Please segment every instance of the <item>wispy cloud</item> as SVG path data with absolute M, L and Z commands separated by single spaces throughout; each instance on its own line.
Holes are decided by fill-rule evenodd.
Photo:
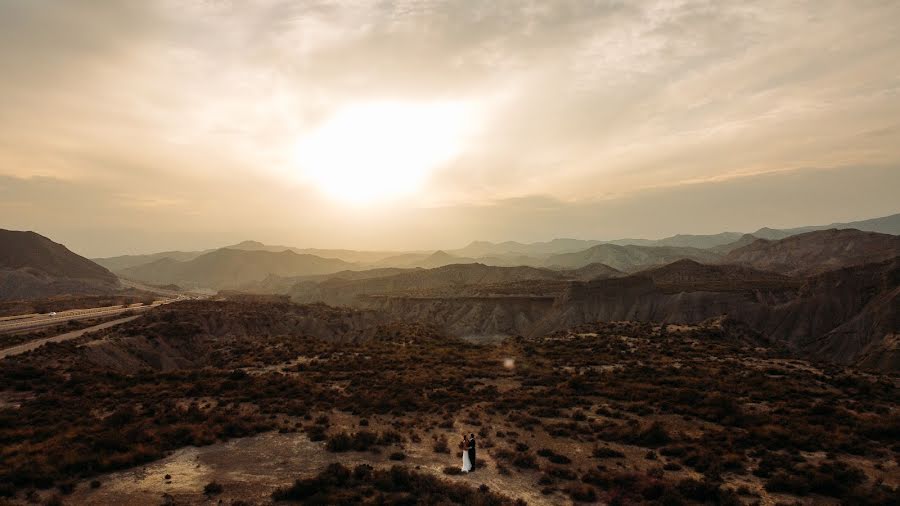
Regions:
M 377 100 L 428 102 L 457 100 L 480 104 L 477 131 L 457 157 L 433 173 L 419 195 L 379 211 L 387 216 L 420 208 L 463 209 L 471 203 L 509 205 L 512 199 L 544 194 L 574 211 L 580 203 L 644 197 L 651 203 L 654 192 L 688 185 L 729 184 L 823 167 L 831 171 L 897 167 L 900 160 L 900 77 L 895 68 L 900 56 L 900 4 L 893 2 L 740 2 L 680 1 L 615 2 L 319 1 L 190 2 L 168 1 L 100 3 L 83 0 L 52 2 L 14 0 L 0 4 L 0 97 L 0 174 L 21 180 L 41 176 L 78 185 L 79 191 L 134 196 L 108 200 L 109 208 L 141 216 L 192 207 L 199 228 L 243 211 L 263 220 L 285 220 L 300 227 L 304 216 L 327 214 L 349 232 L 372 229 L 371 223 L 323 199 L 317 190 L 289 176 L 298 169 L 292 155 L 298 140 L 347 104 Z M 251 213 L 240 204 L 241 195 L 265 191 L 291 194 L 291 208 L 277 198 L 260 198 Z M 850 193 L 842 205 L 865 207 L 872 196 Z M 27 198 L 62 213 L 56 204 L 34 193 Z M 563 225 L 542 224 L 541 237 L 551 237 Z M 721 227 L 746 209 L 720 213 Z M 321 242 L 329 242 L 328 230 L 310 231 Z M 13 194 L 6 207 L 27 197 Z M 391 226 L 374 229 L 387 236 Z

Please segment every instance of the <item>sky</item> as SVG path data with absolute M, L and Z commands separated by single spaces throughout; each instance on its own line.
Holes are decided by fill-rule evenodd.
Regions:
M 304 247 L 393 250 L 455 248 L 476 240 L 660 238 L 677 233 L 711 233 L 844 222 L 900 213 L 900 1 L 447 1 L 349 1 L 0 0 L 0 228 L 36 231 L 91 257 L 222 246 L 248 239 Z

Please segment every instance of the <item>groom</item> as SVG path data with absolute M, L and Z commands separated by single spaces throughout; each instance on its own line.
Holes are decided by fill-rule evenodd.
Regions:
M 474 470 L 476 466 L 476 444 L 475 437 L 474 433 L 471 433 L 470 436 L 468 449 L 467 449 L 472 470 Z

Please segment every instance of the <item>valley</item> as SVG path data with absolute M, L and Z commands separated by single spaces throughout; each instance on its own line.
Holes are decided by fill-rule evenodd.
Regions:
M 122 277 L 108 293 L 55 281 L 60 290 L 1 302 L 0 386 L 0 504 L 162 504 L 224 504 L 402 502 L 412 497 L 474 504 L 890 504 L 900 486 L 896 427 L 898 422 L 900 244 L 896 235 L 850 229 L 802 231 L 779 239 L 748 239 L 746 235 L 679 236 L 661 245 L 553 241 L 536 245 L 476 243 L 467 251 L 502 258 L 534 254 L 533 265 L 497 265 L 449 253 L 389 253 L 387 265 L 372 251 L 330 260 L 296 248 L 270 247 L 254 242 L 175 258 L 162 254 L 108 261 Z M 53 251 L 77 270 L 56 270 L 37 256 L 25 269 L 63 280 L 102 270 L 63 248 Z M 480 449 L 475 473 L 459 473 L 456 443 L 463 433 L 477 434 Z

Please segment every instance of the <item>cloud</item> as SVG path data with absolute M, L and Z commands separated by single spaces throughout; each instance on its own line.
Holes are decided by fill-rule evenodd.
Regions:
M 559 204 L 541 204 L 533 230 L 507 234 L 548 238 L 566 231 L 606 235 L 602 230 L 585 228 L 596 202 L 655 202 L 659 192 L 688 192 L 680 186 L 752 187 L 755 180 L 778 181 L 797 192 L 797 180 L 780 173 L 845 173 L 848 181 L 864 167 L 885 183 L 894 181 L 900 155 L 900 77 L 894 69 L 900 56 L 900 33 L 892 25 L 900 16 L 898 3 L 661 1 L 636 2 L 530 1 L 469 2 L 465 1 L 159 1 L 103 3 L 78 0 L 63 2 L 13 0 L 0 4 L 0 96 L 0 176 L 50 189 L 66 183 L 82 195 L 84 213 L 140 214 L 144 230 L 181 226 L 170 218 L 176 213 L 192 216 L 191 226 L 206 238 L 220 237 L 221 220 L 243 225 L 246 214 L 275 233 L 296 234 L 272 221 L 302 228 L 309 243 L 334 242 L 334 227 L 383 247 L 404 238 L 393 230 L 415 230 L 408 214 L 431 208 L 422 214 L 456 230 L 483 230 L 462 209 L 493 209 L 498 235 L 528 208 L 516 204 L 540 195 Z M 435 171 L 418 197 L 364 212 L 340 207 L 297 181 L 293 154 L 298 140 L 350 103 L 397 100 L 419 103 L 455 100 L 478 104 L 477 132 L 456 158 Z M 842 200 L 845 209 L 885 209 L 890 196 L 855 195 Z M 20 217 L 30 198 L 43 203 L 43 194 L 19 194 L 3 204 Z M 40 229 L 60 220 L 50 214 L 31 211 L 34 217 L 19 221 Z M 684 202 L 666 214 L 688 225 L 697 218 Z M 308 226 L 288 215 L 315 215 L 323 227 Z M 719 229 L 730 228 L 725 213 L 716 213 Z M 84 214 L 100 226 L 107 218 Z M 696 195 L 717 203 L 713 192 Z

